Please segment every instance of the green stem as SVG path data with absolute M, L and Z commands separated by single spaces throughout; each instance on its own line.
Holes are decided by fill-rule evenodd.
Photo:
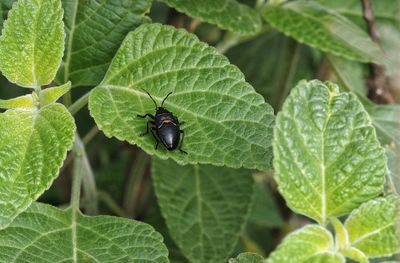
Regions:
M 100 190 L 98 192 L 98 196 L 101 201 L 116 215 L 121 217 L 125 217 L 127 218 L 129 217 L 125 212 L 113 199 L 108 193 Z
M 69 91 L 65 94 L 64 94 L 63 98 L 63 102 L 64 104 L 67 108 L 72 104 L 72 100 L 71 91 Z
M 74 115 L 82 109 L 88 102 L 89 97 L 90 93 L 91 92 L 88 92 L 81 97 L 71 105 L 68 108 L 68 109 L 72 115 Z
M 75 210 L 79 210 L 80 195 L 83 176 L 83 170 L 82 159 L 81 157 L 83 153 L 82 154 L 83 145 L 78 135 L 76 133 L 75 140 L 72 150 L 73 152 L 74 161 L 73 176 L 72 181 L 71 198 L 70 207 Z

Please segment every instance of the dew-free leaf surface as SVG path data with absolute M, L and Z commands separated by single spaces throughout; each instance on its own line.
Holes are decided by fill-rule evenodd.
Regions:
M 276 29 L 292 37 L 301 42 L 329 53 L 349 59 L 364 62 L 374 62 L 379 64 L 384 62 L 382 53 L 378 45 L 371 40 L 367 33 L 349 20 L 335 11 L 327 8 L 313 1 L 302 0 L 287 2 L 281 5 L 268 5 L 264 13 L 264 18 Z
M 387 197 L 374 199 L 362 205 L 351 213 L 345 223 L 345 226 L 348 231 L 350 244 L 363 252 L 369 257 L 379 257 L 390 256 L 396 253 L 400 252 L 400 240 L 397 239 L 396 232 L 398 227 L 397 216 L 400 206 L 400 198 L 392 195 Z
M 202 21 L 217 25 L 220 28 L 235 32 L 242 34 L 248 34 L 255 33 L 260 30 L 262 24 L 261 22 L 261 18 L 258 12 L 250 7 L 240 3 L 236 0 L 204 0 L 200 1 L 194 0 L 159 0 L 170 6 L 192 17 L 194 17 Z
M 266 261 L 260 255 L 253 253 L 247 252 L 245 253 L 241 253 L 237 258 L 233 259 L 230 260 L 229 263 L 262 263 Z
M 125 263 L 168 263 L 168 252 L 163 242 L 163 237 L 149 225 L 133 220 L 108 216 L 99 216 L 91 217 L 85 216 L 71 209 L 61 210 L 45 204 L 33 203 L 29 209 L 16 218 L 14 222 L 7 228 L 0 231 L 0 262 L 5 263 L 46 262 L 56 263 L 67 262 L 76 263 L 80 262 Z
M 63 13 L 60 0 L 19 0 L 8 13 L 8 18 L 5 23 L 0 40 L 0 69 L 9 81 L 24 87 L 37 87 L 49 84 L 54 78 L 61 61 L 64 45 L 64 37 L 65 37 L 62 19 Z
M 330 263 L 344 263 L 345 261 L 343 256 L 335 252 L 333 238 L 330 232 L 318 225 L 308 225 L 287 235 L 282 242 L 274 252 L 267 258 L 266 263 L 315 263 L 319 262 Z
M 74 0 L 63 0 L 63 7 L 65 11 L 64 19 L 66 35 L 66 40 L 65 51 L 63 61 L 57 76 L 57 80 L 59 84 L 64 83 L 70 80 L 73 86 L 97 85 L 102 79 L 112 59 L 125 36 L 128 32 L 134 29 L 145 21 L 145 14 L 150 8 L 151 0 L 115 0 L 111 1 L 107 0 L 88 1 Z
M 57 176 L 67 152 L 70 148 L 74 137 L 75 127 L 74 120 L 66 108 L 63 105 L 55 103 L 44 107 L 39 110 L 33 109 L 21 109 L 9 110 L 4 113 L 0 114 L 0 209 L 0 228 L 6 227 L 17 215 L 23 211 L 46 190 Z
M 370 119 L 359 100 L 352 93 L 340 92 L 337 85 L 330 83 L 323 84 L 319 81 L 301 81 L 294 89 L 284 104 L 283 109 L 278 115 L 275 128 L 274 147 L 274 159 L 275 177 L 278 183 L 278 187 L 290 207 L 295 211 L 308 216 L 325 225 L 328 217 L 342 215 L 348 213 L 361 204 L 382 192 L 386 171 L 386 159 L 384 150 L 380 145 Z
M 224 165 L 237 168 L 242 166 L 248 168 L 267 169 L 270 165 L 272 157 L 271 143 L 274 118 L 272 109 L 264 100 L 244 79 L 243 74 L 224 57 L 213 48 L 199 41 L 197 37 L 182 30 L 157 24 L 145 24 L 127 36 L 115 57 L 102 83 L 91 92 L 89 100 L 89 109 L 99 128 L 108 136 L 113 136 L 139 146 L 148 153 L 164 159 L 171 158 L 180 163 L 205 163 L 217 165 Z M 169 152 L 161 145 L 155 150 L 155 141 L 151 134 L 143 137 L 138 136 L 146 130 L 146 119 L 137 118 L 137 114 L 155 113 L 155 106 L 149 97 L 142 89 L 147 90 L 159 104 L 169 92 L 174 92 L 165 102 L 164 107 L 172 112 L 184 123 L 181 127 L 185 132 L 183 148 L 188 154 L 182 154 L 178 150 Z
M 183 254 L 193 263 L 207 263 L 226 262 L 238 239 L 245 222 L 251 203 L 254 181 L 250 171 L 241 169 L 234 169 L 207 165 L 181 166 L 172 161 L 165 161 L 153 158 L 152 175 L 157 198 L 171 235 Z

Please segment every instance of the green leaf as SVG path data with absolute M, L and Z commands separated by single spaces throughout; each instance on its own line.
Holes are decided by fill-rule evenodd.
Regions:
M 38 104 L 36 100 L 37 96 L 35 93 L 31 93 L 33 94 L 29 94 L 10 99 L 6 100 L 0 100 L 0 108 L 5 109 L 25 108 L 29 109 L 33 109 L 37 107 L 38 105 L 36 104 Z
M 274 109 L 280 109 L 284 100 L 293 86 L 302 79 L 312 78 L 315 73 L 315 68 L 309 47 L 300 44 L 294 40 L 274 30 L 271 30 L 266 33 L 250 41 L 245 42 L 235 46 L 228 51 L 226 55 L 232 63 L 238 66 L 244 74 L 248 82 L 253 85 L 257 92 L 263 95 L 267 102 L 271 104 Z
M 64 83 L 70 80 L 73 87 L 80 86 L 93 86 L 98 84 L 104 76 L 111 61 L 127 33 L 146 21 L 145 13 L 149 11 L 152 0 L 115 0 L 111 1 L 107 0 L 90 1 L 70 0 L 62 0 L 65 13 L 64 19 L 66 35 L 66 43 L 63 61 L 57 76 L 58 83 Z
M 378 198 L 370 201 L 362 205 L 357 209 L 353 211 L 345 222 L 345 226 L 349 234 L 349 240 L 352 245 L 362 251 L 369 257 L 377 257 L 390 256 L 396 253 L 400 252 L 400 240 L 398 240 L 396 236 L 397 227 L 397 213 L 400 206 L 400 198 L 393 196 L 389 196 L 384 198 Z
M 168 251 L 162 242 L 163 238 L 149 225 L 133 220 L 108 216 L 101 216 L 91 217 L 85 216 L 71 209 L 61 210 L 41 203 L 33 203 L 29 209 L 16 218 L 10 226 L 0 232 L 0 262 L 50 262 L 54 263 L 69 262 L 100 262 L 104 263 L 113 262 L 158 263 L 168 263 Z
M 54 78 L 61 61 L 64 45 L 64 34 L 62 18 L 63 14 L 60 0 L 19 0 L 13 7 L 4 26 L 0 40 L 0 69 L 8 80 L 21 86 L 33 88 L 49 84 Z
M 281 5 L 268 5 L 264 14 L 265 19 L 276 29 L 294 38 L 298 41 L 319 49 L 326 52 L 349 59 L 364 62 L 374 62 L 380 64 L 384 63 L 383 55 L 378 45 L 372 41 L 368 35 L 356 25 L 346 18 L 333 10 L 324 7 L 313 1 L 299 0 L 301 1 L 291 1 Z
M 263 258 L 259 255 L 254 253 L 245 252 L 247 253 L 241 253 L 237 258 L 233 259 L 230 260 L 229 263 L 261 263 L 265 262 Z
M 172 237 L 185 256 L 193 263 L 207 263 L 226 262 L 234 247 L 243 228 L 251 203 L 254 182 L 250 171 L 241 169 L 237 170 L 228 168 L 205 165 L 199 166 L 181 166 L 171 161 L 163 161 L 159 159 L 154 159 L 152 169 L 154 186 L 160 207 Z
M 4 21 L 6 20 L 9 10 L 11 9 L 13 4 L 16 0 L 4 0 L 0 1 L 0 29 L 2 29 Z
M 198 0 L 159 0 L 176 9 L 177 10 L 202 21 L 217 25 L 220 28 L 235 32 L 242 34 L 250 34 L 258 32 L 261 28 L 262 25 L 260 16 L 256 10 L 238 2 L 235 0 L 226 0 L 222 1 L 208 0 L 196 1 Z
M 58 175 L 58 171 L 62 164 L 68 150 L 71 146 L 74 138 L 75 126 L 73 118 L 63 105 L 55 103 L 44 107 L 39 110 L 31 110 L 22 109 L 8 110 L 0 115 L 0 228 L 6 227 L 17 215 L 23 211 L 47 189 Z
M 266 261 L 266 263 L 340 263 L 345 262 L 344 257 L 335 252 L 334 244 L 332 234 L 322 227 L 317 225 L 308 225 L 287 235 L 282 242 Z
M 274 197 L 270 190 L 261 183 L 257 182 L 255 188 L 253 200 L 249 216 L 249 221 L 258 225 L 270 227 L 270 228 L 277 227 L 283 227 L 284 221 L 280 213 Z
M 323 84 L 319 81 L 315 80 L 311 82 L 301 81 L 290 94 L 277 118 L 274 134 L 274 159 L 275 177 L 278 183 L 279 189 L 290 207 L 295 211 L 312 218 L 322 224 L 326 223 L 327 218 L 343 215 L 382 192 L 387 167 L 384 149 L 380 146 L 370 119 L 359 100 L 352 93 L 340 92 L 337 85 L 330 83 Z
M 71 82 L 68 82 L 60 86 L 56 87 L 47 88 L 41 91 L 40 94 L 40 105 L 43 106 L 56 102 L 58 99 L 69 91 L 71 87 Z
M 163 159 L 171 158 L 180 163 L 206 163 L 237 168 L 242 166 L 248 168 L 266 169 L 271 166 L 272 153 L 271 144 L 274 118 L 273 111 L 245 80 L 243 74 L 224 57 L 214 49 L 199 41 L 197 37 L 182 30 L 157 24 L 146 24 L 128 35 L 114 59 L 102 83 L 91 92 L 89 100 L 89 109 L 99 128 L 108 136 L 113 136 L 139 146 L 149 153 Z M 155 106 L 149 97 L 142 89 L 148 90 L 158 103 L 170 92 L 174 92 L 165 103 L 165 108 L 173 112 L 185 124 L 180 127 L 186 132 L 183 147 L 189 154 L 183 155 L 178 151 L 167 151 L 162 145 L 155 150 L 155 141 L 152 136 L 138 136 L 146 130 L 146 120 L 137 117 L 137 114 L 155 113 Z
M 398 194 L 396 195 L 400 196 L 400 164 L 399 159 L 400 161 L 400 145 L 395 145 L 392 147 L 387 147 L 386 149 L 386 153 L 388 160 L 388 170 L 389 168 L 388 177 L 387 183 L 388 185 L 388 192 Z

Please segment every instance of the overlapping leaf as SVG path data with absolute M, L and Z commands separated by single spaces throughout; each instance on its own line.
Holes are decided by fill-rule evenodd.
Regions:
M 234 169 L 204 165 L 200 166 L 180 166 L 174 162 L 155 159 L 152 166 L 154 184 L 159 205 L 172 237 L 185 256 L 193 263 L 208 263 L 225 262 L 232 251 L 237 241 L 244 224 L 250 206 L 253 193 L 253 179 L 249 170 Z
M 57 79 L 60 84 L 70 80 L 73 86 L 96 85 L 101 81 L 108 67 L 111 60 L 125 36 L 129 31 L 134 29 L 145 21 L 145 14 L 150 8 L 151 0 L 115 0 L 111 1 L 105 0 L 93 1 L 67 0 L 63 0 L 63 7 L 65 11 L 64 22 L 65 22 L 66 40 L 65 52 L 62 65 L 57 75 Z
M 362 105 L 354 95 L 350 93 L 340 92 L 338 86 L 331 83 L 324 84 L 318 81 L 301 81 L 286 100 L 282 111 L 278 114 L 274 140 L 274 167 L 279 188 L 289 205 L 293 210 L 306 215 L 325 225 L 328 217 L 342 215 L 348 213 L 361 204 L 381 193 L 387 168 L 384 150 L 379 143 L 369 117 Z
M 291 1 L 281 5 L 269 5 L 265 11 L 264 17 L 272 26 L 299 41 L 327 52 L 349 59 L 366 62 L 384 63 L 383 55 L 377 44 L 373 42 L 367 34 L 356 25 L 346 18 L 333 10 L 324 7 L 313 1 L 301 0 L 299 1 Z
M 28 210 L 17 217 L 10 227 L 0 231 L 0 262 L 4 263 L 35 262 L 50 262 L 54 263 L 69 262 L 99 262 L 106 263 L 110 262 L 161 263 L 168 263 L 168 251 L 162 242 L 163 238 L 151 226 L 134 220 L 106 216 L 86 217 L 71 209 L 63 210 L 35 202 Z
M 317 225 L 308 225 L 288 235 L 266 261 L 266 263 L 315 263 L 319 262 L 330 263 L 342 263 L 346 261 L 343 256 L 335 252 L 334 244 L 332 234 L 322 227 Z
M 175 8 L 179 11 L 185 13 L 202 21 L 215 24 L 221 28 L 236 32 L 243 34 L 248 34 L 255 33 L 261 29 L 261 19 L 257 11 L 245 5 L 240 3 L 236 0 L 204 0 L 200 1 L 194 0 L 159 0 L 164 2 L 170 6 Z
M 243 253 L 238 256 L 237 258 L 233 259 L 230 260 L 229 263 L 262 263 L 266 261 L 261 257 L 261 256 L 254 253 L 250 253 L 246 252 L 248 253 Z
M 180 163 L 207 163 L 226 166 L 265 169 L 269 168 L 272 157 L 271 143 L 274 118 L 272 110 L 245 80 L 243 74 L 224 57 L 214 49 L 201 42 L 193 35 L 181 30 L 156 24 L 141 25 L 137 30 L 128 35 L 113 61 L 102 83 L 92 91 L 89 100 L 90 111 L 100 129 L 108 136 L 113 136 L 138 145 L 150 154 L 154 154 L 163 159 L 170 157 Z M 174 92 L 163 105 L 184 123 L 181 128 L 186 132 L 183 147 L 188 152 L 187 156 L 177 151 L 169 152 L 162 146 L 154 150 L 155 141 L 151 136 L 143 137 L 138 136 L 146 130 L 146 120 L 138 118 L 136 114 L 155 113 L 155 106 L 143 89 L 149 91 L 159 104 L 169 92 Z
M 57 70 L 61 61 L 64 45 L 64 33 L 62 20 L 63 14 L 60 0 L 19 0 L 13 7 L 4 26 L 0 40 L 0 69 L 9 81 L 25 87 L 37 87 L 48 84 L 53 80 Z
M 38 110 L 34 109 L 17 109 L 9 110 L 4 113 L 0 114 L 0 217 L 0 228 L 6 227 L 17 215 L 23 211 L 47 189 L 58 175 L 58 171 L 62 164 L 68 149 L 71 147 L 74 136 L 75 126 L 73 118 L 64 106 L 60 104 L 51 104 Z
M 345 222 L 345 226 L 349 234 L 349 240 L 352 246 L 356 247 L 363 252 L 369 257 L 379 257 L 390 256 L 396 253 L 400 252 L 400 240 L 397 239 L 396 233 L 398 227 L 397 216 L 400 206 L 400 198 L 393 196 L 375 199 L 368 202 L 362 205 L 357 209 L 353 211 Z

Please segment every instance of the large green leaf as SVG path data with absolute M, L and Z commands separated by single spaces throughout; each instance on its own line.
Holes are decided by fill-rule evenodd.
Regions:
M 41 203 L 33 203 L 29 209 L 16 218 L 10 226 L 0 232 L 0 262 L 6 263 L 29 262 L 49 262 L 53 263 L 70 262 L 99 262 L 106 263 L 110 262 L 161 263 L 168 263 L 168 251 L 162 242 L 163 238 L 149 225 L 133 220 L 108 216 L 87 217 L 71 209 L 61 210 Z
M 323 263 L 342 263 L 346 261 L 343 256 L 337 253 L 335 249 L 332 234 L 322 227 L 317 225 L 309 225 L 287 235 L 282 242 L 266 261 L 266 263 Z
M 134 29 L 145 21 L 145 14 L 150 8 L 151 0 L 115 0 L 111 1 L 105 0 L 91 0 L 87 1 L 73 0 L 63 0 L 65 29 L 67 34 L 64 58 L 57 76 L 58 83 L 64 83 L 70 80 L 73 86 L 96 85 L 101 81 L 115 53 L 126 35 L 129 31 Z
M 220 28 L 243 34 L 248 34 L 255 33 L 261 29 L 261 18 L 257 11 L 245 5 L 240 3 L 236 0 L 204 0 L 200 1 L 196 0 L 159 0 L 165 3 L 181 12 L 185 13 L 202 21 L 215 24 Z
M 254 182 L 250 170 L 234 169 L 204 165 L 186 166 L 181 166 L 171 161 L 163 161 L 159 159 L 155 159 L 152 166 L 154 186 L 160 207 L 172 237 L 185 256 L 193 263 L 219 263 L 225 262 L 238 240 L 239 235 L 244 225 L 251 203 Z
M 291 1 L 281 5 L 270 5 L 266 8 L 264 16 L 269 23 L 278 30 L 283 32 L 301 42 L 324 51 L 349 59 L 364 62 L 368 62 L 383 63 L 383 55 L 378 45 L 372 41 L 368 35 L 356 25 L 346 18 L 333 10 L 324 7 L 314 1 L 301 0 L 297 1 Z
M 89 109 L 100 129 L 108 136 L 113 136 L 138 145 L 148 153 L 164 159 L 169 157 L 180 163 L 206 163 L 236 167 L 266 169 L 270 166 L 272 155 L 271 145 L 274 117 L 272 109 L 264 100 L 244 79 L 243 74 L 224 57 L 214 49 L 199 41 L 196 36 L 169 26 L 147 23 L 128 35 L 114 59 L 102 83 L 91 92 L 89 100 Z M 185 132 L 183 147 L 189 153 L 185 155 L 177 151 L 168 151 L 162 146 L 157 149 L 154 148 L 155 142 L 151 136 L 140 137 L 139 135 L 146 130 L 146 120 L 138 118 L 136 114 L 155 113 L 154 105 L 150 98 L 142 89 L 149 91 L 159 104 L 169 92 L 174 92 L 165 103 L 165 107 L 185 123 L 182 127 Z
M 277 118 L 274 141 L 274 166 L 279 189 L 290 207 L 295 211 L 308 216 L 323 224 L 332 216 L 338 216 L 348 213 L 362 203 L 381 193 L 387 168 L 384 150 L 380 145 L 370 119 L 359 100 L 351 93 L 340 92 L 337 85 L 330 83 L 323 84 L 319 81 L 315 80 L 309 82 L 301 81 L 290 94 Z
M 63 105 L 53 103 L 38 110 L 34 109 L 17 109 L 9 110 L 4 113 L 0 114 L 0 228 L 6 227 L 17 215 L 23 211 L 48 188 L 56 177 L 66 155 L 67 151 L 71 147 L 74 136 L 75 126 L 73 118 Z
M 314 74 L 315 68 L 309 47 L 302 45 L 278 32 L 271 30 L 266 33 L 250 41 L 245 42 L 231 48 L 226 54 L 231 62 L 239 67 L 244 74 L 247 80 L 275 109 L 280 109 L 284 100 L 293 86 L 301 79 L 310 79 Z
M 388 196 L 388 197 L 372 200 L 362 205 L 357 209 L 353 211 L 345 222 L 345 226 L 349 234 L 349 240 L 352 246 L 356 247 L 363 252 L 369 257 L 377 257 L 390 256 L 396 253 L 400 252 L 400 240 L 398 240 L 396 236 L 397 220 L 396 216 L 400 207 L 400 198 L 393 196 Z
M 13 7 L 4 26 L 0 40 L 0 69 L 9 81 L 25 87 L 37 87 L 49 84 L 54 78 L 61 61 L 64 45 L 64 34 L 62 18 L 63 14 L 60 0 L 19 0 Z

